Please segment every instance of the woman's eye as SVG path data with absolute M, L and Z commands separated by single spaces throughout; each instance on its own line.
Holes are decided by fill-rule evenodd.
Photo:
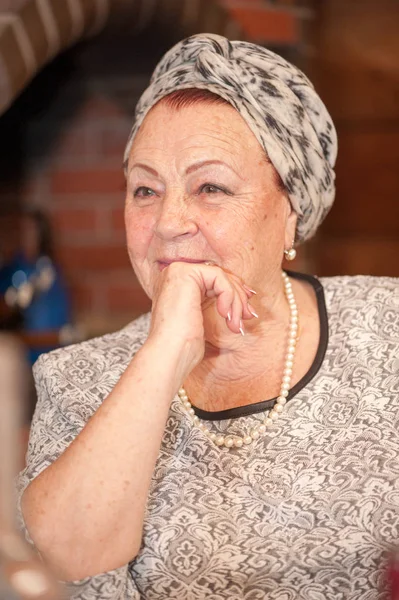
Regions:
M 148 188 L 144 186 L 140 186 L 140 187 L 136 189 L 134 193 L 134 197 L 146 198 L 151 197 L 156 194 L 155 193 L 151 188 Z
M 213 184 L 204 184 L 200 189 L 200 193 L 211 194 L 223 193 L 227 193 L 225 190 L 220 187 Z

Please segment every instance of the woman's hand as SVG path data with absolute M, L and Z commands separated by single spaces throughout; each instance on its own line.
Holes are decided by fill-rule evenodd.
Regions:
M 202 263 L 196 263 L 174 262 L 161 272 L 159 280 L 153 299 L 151 328 L 149 337 L 153 339 L 162 339 L 172 347 L 175 343 L 184 345 L 184 378 L 203 359 L 205 346 L 204 323 L 204 310 L 209 307 L 209 303 L 215 303 L 217 313 L 231 332 L 237 335 L 243 334 L 243 319 L 251 319 L 256 316 L 248 301 L 254 293 L 235 275 L 226 272 L 219 267 Z

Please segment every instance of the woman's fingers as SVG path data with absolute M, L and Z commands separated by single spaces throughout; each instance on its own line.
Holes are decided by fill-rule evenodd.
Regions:
M 254 292 L 240 280 L 237 276 L 227 273 L 221 268 L 216 266 L 206 265 L 206 270 L 203 274 L 204 281 L 206 289 L 205 294 L 206 298 L 216 298 L 216 303 L 218 312 L 226 321 L 227 326 L 232 332 L 244 334 L 244 329 L 243 320 L 257 318 L 257 314 L 251 306 L 248 300 L 253 296 Z
M 229 324 L 229 328 L 236 333 L 240 333 L 244 336 L 243 322 L 242 324 L 244 306 L 241 299 L 240 295 L 236 289 L 233 297 L 232 308 L 232 316 L 231 320 Z
M 243 284 L 243 287 L 246 291 L 250 298 L 257 293 L 256 291 L 245 284 Z
M 251 288 L 244 283 L 242 281 L 237 275 L 229 274 L 235 284 L 243 303 L 243 319 L 248 319 L 259 318 L 259 316 L 255 310 L 251 303 L 251 299 L 256 295 L 256 291 Z M 242 294 L 244 290 L 245 295 Z
M 250 319 L 254 318 L 250 312 L 248 308 L 248 299 L 245 291 L 239 283 L 233 282 L 234 292 L 231 315 L 232 316 L 230 329 L 237 333 L 244 335 L 245 331 L 244 330 L 243 319 Z

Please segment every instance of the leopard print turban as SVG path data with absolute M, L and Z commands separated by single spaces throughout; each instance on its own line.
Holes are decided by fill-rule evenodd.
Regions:
M 299 69 L 269 50 L 251 43 L 240 41 L 230 41 L 222 36 L 210 34 L 198 34 L 183 40 L 166 53 L 155 69 L 149 86 L 140 99 L 136 108 L 135 121 L 125 152 L 126 164 L 134 138 L 147 113 L 160 99 L 177 90 L 192 88 L 208 89 L 228 101 L 242 116 L 262 146 L 283 181 L 293 208 L 298 216 L 296 242 L 302 242 L 313 235 L 332 205 L 335 193 L 335 175 L 333 170 L 337 152 L 337 141 L 336 132 L 329 113 L 308 79 Z

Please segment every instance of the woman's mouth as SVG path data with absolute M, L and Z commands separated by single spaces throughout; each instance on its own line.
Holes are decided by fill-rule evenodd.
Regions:
M 156 261 L 161 272 L 163 270 L 171 264 L 175 262 L 183 262 L 197 264 L 201 264 L 206 262 L 208 261 L 202 260 L 189 258 L 181 257 L 176 257 L 178 258 L 168 259 L 163 258 Z

